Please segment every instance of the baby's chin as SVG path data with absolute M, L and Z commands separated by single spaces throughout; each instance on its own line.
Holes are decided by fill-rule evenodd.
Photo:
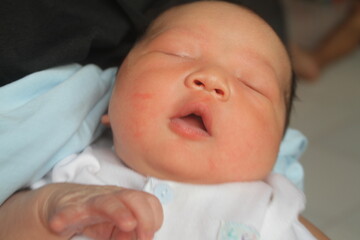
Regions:
M 265 180 L 268 174 L 265 174 L 261 176 L 241 176 L 239 173 L 239 176 L 231 178 L 230 177 L 216 176 L 209 177 L 209 176 L 200 177 L 196 176 L 186 176 L 182 175 L 174 176 L 176 175 L 168 176 L 163 176 L 165 175 L 159 176 L 152 176 L 159 179 L 178 182 L 185 183 L 194 184 L 205 185 L 222 184 L 238 182 L 249 182 L 260 181 Z
M 133 155 L 121 158 L 127 166 L 145 177 L 153 177 L 159 179 L 178 182 L 197 184 L 219 184 L 233 182 L 239 182 L 260 181 L 265 179 L 271 173 L 275 160 L 268 158 L 261 160 L 263 161 L 249 159 L 245 161 L 234 165 L 235 160 L 230 164 L 224 160 L 219 160 L 217 164 L 203 159 L 202 162 L 200 157 L 193 159 L 188 158 L 188 161 L 184 161 L 183 156 L 181 158 L 177 158 L 174 156 L 161 157 L 157 156 L 150 157 L 149 154 L 144 156 L 139 154 L 135 156 Z
M 179 182 L 183 183 L 200 184 L 221 184 L 235 182 L 242 182 L 261 181 L 265 179 L 271 173 L 271 169 L 265 169 L 262 171 L 242 171 L 240 170 L 235 173 L 233 172 L 230 173 L 226 171 L 212 172 L 200 170 L 194 171 L 190 169 L 187 171 L 181 171 L 178 169 L 173 169 L 166 171 L 157 171 L 153 169 L 139 169 L 135 170 L 139 173 L 146 177 L 152 177 L 163 180 Z

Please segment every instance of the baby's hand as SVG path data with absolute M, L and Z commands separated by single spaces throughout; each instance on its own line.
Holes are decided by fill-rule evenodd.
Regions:
M 51 185 L 56 186 L 44 205 L 45 216 L 43 215 L 50 229 L 57 234 L 65 236 L 71 236 L 75 234 L 80 234 L 85 235 L 94 239 L 118 239 L 125 240 L 134 238 L 144 240 L 152 239 L 155 233 L 161 226 L 163 219 L 162 208 L 160 203 L 156 197 L 150 194 L 144 192 L 121 188 L 113 186 L 106 186 L 84 185 L 65 183 Z

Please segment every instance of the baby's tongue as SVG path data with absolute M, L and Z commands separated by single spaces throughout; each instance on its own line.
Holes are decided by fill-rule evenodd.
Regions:
M 203 122 L 201 117 L 194 114 L 192 114 L 188 115 L 180 118 L 189 125 L 193 127 L 198 128 L 205 130 L 206 130 L 206 129 Z

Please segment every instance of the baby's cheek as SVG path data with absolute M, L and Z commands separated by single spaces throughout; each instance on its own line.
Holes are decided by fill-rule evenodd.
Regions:
M 227 156 L 223 155 L 222 157 L 225 167 L 226 173 L 233 178 L 229 180 L 242 181 L 259 180 L 266 176 L 271 170 L 274 163 L 275 157 L 276 159 L 277 145 L 269 139 L 275 139 L 267 134 L 264 135 L 260 133 L 256 134 L 243 132 L 243 134 L 238 136 L 237 140 L 227 144 L 227 148 L 222 151 L 227 152 Z
M 130 101 L 127 102 L 132 103 L 133 110 L 138 111 L 143 111 L 148 109 L 150 105 L 150 101 L 153 99 L 154 95 L 155 94 L 147 93 L 136 93 L 132 94 Z
M 134 93 L 132 96 L 134 100 L 134 101 L 141 100 L 149 100 L 153 98 L 154 94 L 148 93 Z
M 129 110 L 125 114 L 126 119 L 128 127 L 127 131 L 132 134 L 135 138 L 139 138 L 147 131 L 148 127 L 153 115 L 153 106 L 152 101 L 154 97 L 153 94 L 147 93 L 135 93 L 130 96 L 130 98 L 124 101 L 129 105 L 125 107 Z

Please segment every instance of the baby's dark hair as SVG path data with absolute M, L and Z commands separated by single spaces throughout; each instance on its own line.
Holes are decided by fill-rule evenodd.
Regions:
M 284 130 L 284 135 L 286 130 L 289 126 L 291 117 L 291 113 L 293 108 L 294 102 L 297 97 L 296 93 L 297 85 L 297 78 L 293 70 L 291 72 L 290 86 L 289 93 L 286 100 L 286 116 Z
M 164 12 L 169 9 L 176 6 L 181 5 L 188 3 L 200 1 L 222 1 L 232 3 L 246 8 L 252 11 L 260 17 L 272 28 L 284 45 L 288 51 L 289 47 L 287 36 L 284 13 L 282 7 L 281 3 L 277 0 L 268 0 L 259 2 L 254 0 L 185 0 L 157 0 L 153 6 L 145 11 L 146 21 L 142 21 L 144 24 L 137 26 L 138 34 L 138 39 L 141 39 L 143 37 L 151 22 Z M 293 106 L 293 103 L 296 97 L 296 93 L 297 81 L 293 70 L 291 74 L 290 84 L 290 88 L 286 95 L 286 117 L 285 121 L 284 132 L 288 127 L 290 122 L 290 118 Z

